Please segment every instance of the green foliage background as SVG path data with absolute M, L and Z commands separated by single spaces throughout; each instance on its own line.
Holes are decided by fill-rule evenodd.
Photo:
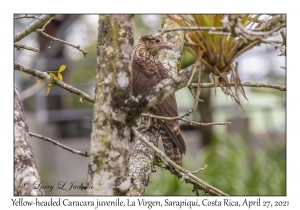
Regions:
M 207 164 L 208 167 L 203 171 L 199 172 L 197 176 L 204 181 L 230 195 L 286 195 L 286 172 L 285 141 L 279 141 L 275 142 L 270 139 L 261 139 L 267 149 L 252 148 L 248 146 L 244 140 L 238 136 L 225 134 L 225 135 L 214 136 L 211 146 L 200 149 L 198 155 L 194 158 L 188 155 L 184 156 L 183 163 L 184 168 L 193 171 Z M 150 178 L 150 183 L 146 190 L 146 195 L 196 195 L 192 191 L 193 187 L 182 182 L 168 171 L 157 168 L 157 172 L 152 174 Z M 200 191 L 200 195 L 205 195 L 204 191 Z

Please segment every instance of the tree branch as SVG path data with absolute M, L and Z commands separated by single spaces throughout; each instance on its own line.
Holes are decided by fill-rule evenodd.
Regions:
M 146 93 L 140 95 L 134 99 L 129 99 L 125 101 L 125 108 L 127 107 L 129 111 L 133 113 L 135 117 L 141 116 L 139 115 L 157 103 L 162 101 L 176 91 L 184 87 L 189 79 L 193 69 L 190 69 L 186 71 L 182 71 L 174 78 L 169 78 L 164 80 L 153 88 L 152 90 Z M 76 88 L 71 86 L 52 77 L 46 73 L 32 68 L 19 63 L 15 62 L 13 67 L 16 69 L 32 75 L 44 80 L 48 81 L 53 80 L 53 84 L 58 86 L 70 92 L 78 95 L 82 98 L 94 104 L 94 98 Z M 272 88 L 284 91 L 286 90 L 286 86 L 276 85 L 278 84 L 260 83 L 243 82 L 241 83 L 243 86 L 254 87 L 261 87 Z M 200 88 L 210 88 L 214 87 L 214 83 L 200 83 Z M 192 83 L 188 88 L 197 88 L 197 83 Z M 228 83 L 232 86 L 234 86 L 234 83 Z M 135 112 L 140 109 L 139 113 Z M 128 119 L 131 119 L 130 115 Z
M 260 27 L 258 27 L 252 30 L 260 31 L 265 30 L 263 31 L 268 31 L 272 29 L 273 27 L 279 23 L 284 23 L 285 25 L 286 17 L 285 15 L 276 15 L 274 16 L 270 19 L 262 22 L 259 26 Z
M 156 119 L 171 121 L 175 120 L 179 120 L 190 123 L 192 125 L 204 126 L 215 125 L 222 125 L 231 124 L 231 122 L 224 122 L 208 123 L 201 123 L 185 119 L 181 116 L 175 117 L 166 117 L 154 115 L 146 113 L 142 113 L 142 116 L 147 117 L 153 118 Z
M 221 27 L 177 27 L 179 28 L 163 29 L 158 29 L 158 32 L 159 30 L 160 34 L 162 34 L 175 31 L 185 31 L 183 30 L 194 31 L 198 30 L 207 31 L 216 31 L 221 30 L 221 31 L 225 28 Z
M 15 35 L 14 38 L 14 42 L 18 42 L 19 41 L 31 33 L 35 31 L 42 26 L 47 22 L 53 17 L 56 15 L 42 15 L 39 19 L 30 24 L 30 25 L 20 32 Z
M 187 70 L 181 70 L 178 75 L 173 78 L 169 78 L 162 81 L 154 87 L 149 91 L 133 99 L 129 99 L 125 101 L 124 109 L 128 110 L 127 122 L 132 122 L 141 115 L 142 112 L 146 112 L 150 108 L 156 104 L 161 102 L 172 94 L 176 91 L 184 87 L 187 83 L 193 70 L 189 69 Z M 277 89 L 282 91 L 286 91 L 286 86 L 276 85 L 278 84 L 260 83 L 242 82 L 241 84 L 242 86 L 257 87 L 261 87 Z M 200 83 L 200 88 L 210 88 L 214 87 L 214 83 Z M 192 83 L 188 88 L 197 88 L 197 83 Z M 234 83 L 230 82 L 229 85 L 234 87 Z M 200 70 L 196 69 L 195 75 Z
M 82 156 L 89 157 L 89 156 L 88 152 L 82 152 L 69 147 L 63 144 L 62 144 L 59 142 L 52 139 L 35 133 L 30 132 L 28 133 L 32 138 L 32 136 L 49 142 L 53 143 L 53 144 L 58 146 L 73 153 L 74 154 L 78 154 Z
M 94 98 L 85 93 L 78 89 L 54 78 L 45 72 L 40 71 L 16 62 L 14 64 L 14 68 L 21 71 L 39 78 L 48 83 L 50 82 L 51 84 L 56 85 L 70 92 L 75 94 L 88 101 L 94 103 Z
M 41 18 L 37 16 L 29 15 L 25 14 L 25 15 L 14 17 L 14 19 L 19 19 L 28 18 L 26 19 L 30 18 L 39 19 Z
M 207 123 L 202 123 L 189 120 L 182 118 L 184 119 L 179 119 L 182 121 L 189 123 L 190 125 L 203 126 L 218 125 L 224 125 L 231 124 L 231 122 L 223 122 Z
M 137 97 L 133 99 L 129 99 L 125 101 L 124 105 L 124 109 L 128 112 L 127 119 L 128 123 L 132 122 L 140 116 L 142 112 L 144 112 L 156 104 L 161 102 L 166 98 L 168 97 L 176 91 L 186 86 L 187 83 L 193 70 L 189 69 L 190 70 L 180 71 L 178 75 L 172 78 L 169 78 L 165 79 L 158 84 L 149 91 L 145 93 L 141 94 Z M 198 70 L 195 71 L 198 72 Z
M 197 96 L 195 95 L 190 87 L 188 87 L 188 88 L 190 92 L 193 96 L 195 99 L 195 100 L 198 100 L 198 102 L 202 102 L 202 103 L 205 101 L 199 98 L 197 99 Z M 196 84 L 197 84 L 197 83 L 196 82 Z
M 18 43 L 14 43 L 14 46 L 16 49 L 17 50 L 25 49 L 28 50 L 35 52 L 39 52 L 39 49 L 37 48 L 35 48 L 24 45 Z
M 79 45 L 77 46 L 75 46 L 75 45 L 65 41 L 51 36 L 44 32 L 44 28 L 41 29 L 37 29 L 37 32 L 41 33 L 41 34 L 50 39 L 51 39 L 51 43 L 50 48 L 51 48 L 55 40 L 56 41 L 57 41 L 70 46 L 77 49 L 83 53 L 83 54 L 85 58 L 88 53 L 87 51 L 83 51 L 82 48 L 81 50 Z
M 39 174 L 38 173 L 30 141 L 29 142 L 28 128 L 19 95 L 16 85 L 14 85 L 14 178 L 15 186 L 17 193 L 17 195 L 21 196 L 28 195 L 44 195 L 44 192 L 42 188 L 37 188 L 34 183 L 41 183 Z
M 184 169 L 176 164 L 172 161 L 161 151 L 151 143 L 146 140 L 135 128 L 132 129 L 135 135 L 149 147 L 156 152 L 156 154 L 169 163 L 177 170 L 178 174 L 176 174 L 181 180 L 194 185 L 197 189 L 200 189 L 209 194 L 214 195 L 222 195 L 224 196 L 229 195 L 212 186 L 206 183 L 197 177 L 187 170 Z
M 275 36 L 282 32 L 286 26 L 286 24 L 285 15 L 276 15 L 272 18 L 268 20 L 264 21 L 258 27 L 254 28 L 253 29 L 244 27 L 244 25 L 240 22 L 236 20 L 238 20 L 237 18 L 230 15 L 224 15 L 224 19 L 222 20 L 224 29 L 225 28 L 232 33 L 231 34 L 231 35 L 245 39 L 254 41 L 255 40 L 259 40 L 260 42 L 273 45 L 276 48 L 278 48 L 284 51 L 285 51 L 285 46 L 283 45 L 279 45 L 269 40 L 266 39 L 271 36 Z
M 286 91 L 286 86 L 279 85 L 275 84 L 265 83 L 259 83 L 245 82 L 241 82 L 242 87 L 243 86 L 250 87 L 256 87 L 261 88 L 259 87 L 271 88 L 283 91 Z M 203 88 L 210 88 L 214 87 L 214 84 L 212 83 L 200 83 L 200 87 Z M 188 87 L 191 88 L 197 88 L 197 83 L 193 83 Z M 229 83 L 230 86 L 234 86 L 234 83 L 232 82 Z M 219 87 L 221 86 L 216 86 Z

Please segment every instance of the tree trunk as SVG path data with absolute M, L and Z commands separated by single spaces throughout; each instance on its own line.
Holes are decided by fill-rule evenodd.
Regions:
M 131 64 L 133 41 L 133 15 L 99 15 L 99 28 L 97 54 L 97 63 L 95 93 L 95 101 L 93 115 L 93 124 L 91 138 L 90 162 L 88 168 L 88 183 L 93 188 L 86 191 L 90 195 L 118 195 L 122 193 L 118 187 L 125 179 L 128 151 L 128 142 L 131 137 L 131 129 L 125 120 L 126 114 L 122 109 L 125 100 L 130 98 L 132 94 L 131 83 Z
M 15 134 L 14 139 L 14 169 L 15 187 L 17 191 L 17 195 L 23 196 L 26 195 L 44 195 L 44 190 L 38 187 L 41 182 L 37 169 L 33 154 L 33 151 L 29 139 L 28 128 L 19 95 L 18 91 L 16 86 L 14 86 L 14 130 Z

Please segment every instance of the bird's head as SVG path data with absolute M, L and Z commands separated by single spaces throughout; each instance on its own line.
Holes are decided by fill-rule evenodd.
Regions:
M 157 35 L 153 35 L 147 34 L 149 35 L 143 35 L 138 38 L 135 45 L 138 50 L 141 51 L 148 51 L 152 56 L 156 56 L 160 49 L 172 49 L 172 45 L 165 40 L 162 36 Z

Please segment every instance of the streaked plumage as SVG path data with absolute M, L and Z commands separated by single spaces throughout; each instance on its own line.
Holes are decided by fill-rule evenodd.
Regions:
M 145 35 L 140 37 L 139 37 L 133 49 L 133 92 L 134 96 L 138 96 L 138 95 L 150 90 L 162 80 L 169 77 L 168 70 L 163 66 L 161 62 L 154 59 L 160 49 L 171 49 L 170 45 L 165 41 L 163 37 L 159 36 L 149 35 Z M 180 131 L 179 126 L 179 121 L 168 121 L 158 120 L 158 124 L 160 125 L 160 133 L 162 140 L 165 152 L 168 157 L 176 163 L 181 166 L 182 164 L 182 156 L 186 151 L 186 146 L 183 138 Z M 155 115 L 170 117 L 178 117 L 178 110 L 175 95 L 174 93 L 162 102 L 153 107 L 150 111 Z

